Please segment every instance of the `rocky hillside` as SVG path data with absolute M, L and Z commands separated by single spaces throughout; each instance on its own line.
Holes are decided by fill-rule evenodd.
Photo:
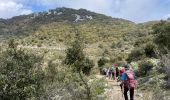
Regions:
M 21 64 L 17 65 L 14 61 L 12 64 L 18 66 L 22 68 L 28 64 L 26 63 L 31 63 L 34 61 L 27 62 L 23 62 L 23 59 L 28 59 L 27 54 L 31 53 L 42 56 L 41 62 L 42 70 L 45 70 L 46 79 L 41 79 L 45 82 L 42 87 L 45 87 L 45 94 L 40 95 L 49 98 L 53 97 L 59 100 L 58 98 L 71 98 L 73 99 L 84 96 L 85 92 L 84 93 L 82 83 L 77 73 L 66 67 L 69 67 L 62 64 L 62 63 L 66 57 L 66 50 L 75 40 L 78 33 L 81 36 L 84 44 L 84 52 L 86 57 L 93 61 L 95 66 L 92 70 L 91 75 L 86 77 L 89 82 L 91 82 L 93 91 L 95 91 L 93 95 L 99 95 L 105 91 L 106 86 L 104 86 L 105 82 L 102 80 L 96 80 L 93 75 L 99 72 L 98 63 L 99 59 L 102 59 L 99 61 L 107 61 L 100 67 L 107 67 L 112 66 L 112 64 L 121 64 L 125 61 L 131 62 L 131 63 L 138 74 L 138 80 L 141 84 L 139 85 L 142 91 L 147 91 L 147 86 L 156 87 L 160 87 L 163 85 L 152 85 L 156 84 L 154 80 L 160 77 L 162 82 L 167 74 L 161 74 L 157 72 L 157 64 L 159 60 L 157 56 L 156 56 L 154 38 L 152 26 L 160 21 L 153 21 L 142 23 L 137 24 L 133 22 L 124 19 L 114 18 L 101 14 L 96 13 L 83 9 L 78 10 L 67 8 L 58 8 L 43 12 L 35 13 L 28 15 L 17 16 L 10 19 L 0 19 L 0 48 L 1 56 L 0 60 L 5 61 L 2 68 L 6 69 L 6 63 L 15 60 Z M 6 49 L 8 40 L 14 39 L 17 44 L 17 49 L 19 52 L 10 53 L 10 48 Z M 22 59 L 11 58 L 15 55 L 19 55 Z M 12 51 L 16 49 L 13 45 Z M 33 59 L 31 54 L 29 59 Z M 6 61 L 8 56 L 10 61 Z M 3 55 L 3 53 L 4 51 L 8 51 Z M 4 83 L 1 87 L 6 86 Z M 15 94 L 15 88 L 13 90 L 14 94 Z M 161 89 L 157 88 L 158 92 Z M 34 66 L 33 68 L 29 70 L 34 70 Z M 21 51 L 25 49 L 25 52 Z M 50 81 L 47 79 L 53 79 Z M 168 92 L 164 95 L 168 95 Z M 63 96 L 64 93 L 67 96 Z
M 51 10 L 50 10 L 47 12 L 43 12 L 35 13 L 28 15 L 17 16 L 10 19 L 1 19 L 0 22 L 1 34 L 16 34 L 14 35 L 23 34 L 29 34 L 36 30 L 40 26 L 55 22 L 62 22 L 71 23 L 88 22 L 92 20 L 94 23 L 94 21 L 98 21 L 102 22 L 105 21 L 109 23 L 110 22 L 116 24 L 121 24 L 125 23 L 128 24 L 132 24 L 132 22 L 126 20 L 120 19 L 114 19 L 110 17 L 100 14 L 99 14 L 85 10 L 86 9 L 81 9 L 77 10 L 68 8 L 59 8 Z
M 84 38 L 85 43 L 86 43 L 88 48 L 86 50 L 88 55 L 93 57 L 96 56 L 101 56 L 103 52 L 103 51 L 108 50 L 111 54 L 109 55 L 114 55 L 114 54 L 116 50 L 116 54 L 123 53 L 125 53 L 125 55 L 120 54 L 120 56 L 126 56 L 133 47 L 133 45 L 136 41 L 136 37 L 141 37 L 145 36 L 148 32 L 148 30 L 141 28 L 142 26 L 130 21 L 122 19 L 114 18 L 82 9 L 77 10 L 68 8 L 58 8 L 47 11 L 48 12 L 43 12 L 35 13 L 28 15 L 17 16 L 10 19 L 1 19 L 0 22 L 0 36 L 4 39 L 16 38 L 16 39 L 21 47 L 29 46 L 34 47 L 36 46 L 41 47 L 58 46 L 59 44 L 62 49 L 62 47 L 66 47 L 73 41 L 74 41 L 75 34 L 81 34 Z

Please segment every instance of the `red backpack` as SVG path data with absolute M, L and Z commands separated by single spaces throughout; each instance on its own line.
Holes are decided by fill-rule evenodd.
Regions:
M 124 83 L 124 86 L 130 88 L 128 89 L 135 88 L 135 84 L 136 85 L 133 71 L 129 70 L 125 72 L 127 78 L 126 79 Z
M 122 73 L 124 73 L 125 71 L 125 70 L 123 67 L 122 70 L 121 68 L 119 73 L 121 77 Z

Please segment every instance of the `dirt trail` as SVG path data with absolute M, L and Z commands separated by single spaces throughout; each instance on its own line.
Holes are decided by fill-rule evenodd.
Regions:
M 108 84 L 112 86 L 111 92 L 108 93 L 107 100 L 124 100 L 124 95 L 123 97 L 121 89 L 119 85 L 121 83 L 119 83 L 115 80 L 113 80 L 109 79 L 104 77 L 106 76 L 100 75 L 96 75 L 96 78 L 101 79 L 101 78 L 105 78 L 108 83 Z M 135 95 L 134 100 L 144 100 L 142 98 L 136 95 L 137 91 L 135 89 Z

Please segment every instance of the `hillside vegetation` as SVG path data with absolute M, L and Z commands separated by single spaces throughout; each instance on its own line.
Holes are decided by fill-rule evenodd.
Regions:
M 103 67 L 110 67 L 114 64 L 121 65 L 125 62 L 131 63 L 138 79 L 140 90 L 145 91 L 150 90 L 150 92 L 156 95 L 160 98 L 159 100 L 168 100 L 169 88 L 167 83 L 169 79 L 169 70 L 166 73 L 165 69 L 170 69 L 167 63 L 169 60 L 169 21 L 154 21 L 138 24 L 124 19 L 114 18 L 82 9 L 77 10 L 68 8 L 57 8 L 44 12 L 35 13 L 28 15 L 17 16 L 10 19 L 0 19 L 0 61 L 2 62 L 0 66 L 1 71 L 0 74 L 0 99 L 4 100 L 8 99 L 9 100 L 15 99 L 16 100 L 24 99 L 33 100 L 77 100 L 91 99 L 98 100 L 103 93 L 109 88 L 104 80 L 95 78 L 95 75 L 99 73 Z M 161 91 L 165 91 L 164 95 L 157 95 Z M 157 87 L 155 92 L 150 88 L 154 88 Z M 162 64 L 160 68 L 159 62 Z M 163 99 L 162 97 L 168 97 Z

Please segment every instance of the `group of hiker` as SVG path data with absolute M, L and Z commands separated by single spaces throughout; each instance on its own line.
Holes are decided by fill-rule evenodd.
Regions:
M 130 68 L 129 64 L 125 64 L 121 67 L 116 66 L 112 66 L 111 68 L 104 68 L 104 70 L 103 70 L 105 75 L 110 79 L 116 80 L 114 79 L 116 79 L 118 83 L 120 80 L 120 87 L 124 95 L 125 100 L 128 100 L 128 90 L 130 93 L 130 100 L 134 100 L 134 91 L 136 83 L 135 80 L 134 75 L 135 77 L 133 70 L 131 69 Z

